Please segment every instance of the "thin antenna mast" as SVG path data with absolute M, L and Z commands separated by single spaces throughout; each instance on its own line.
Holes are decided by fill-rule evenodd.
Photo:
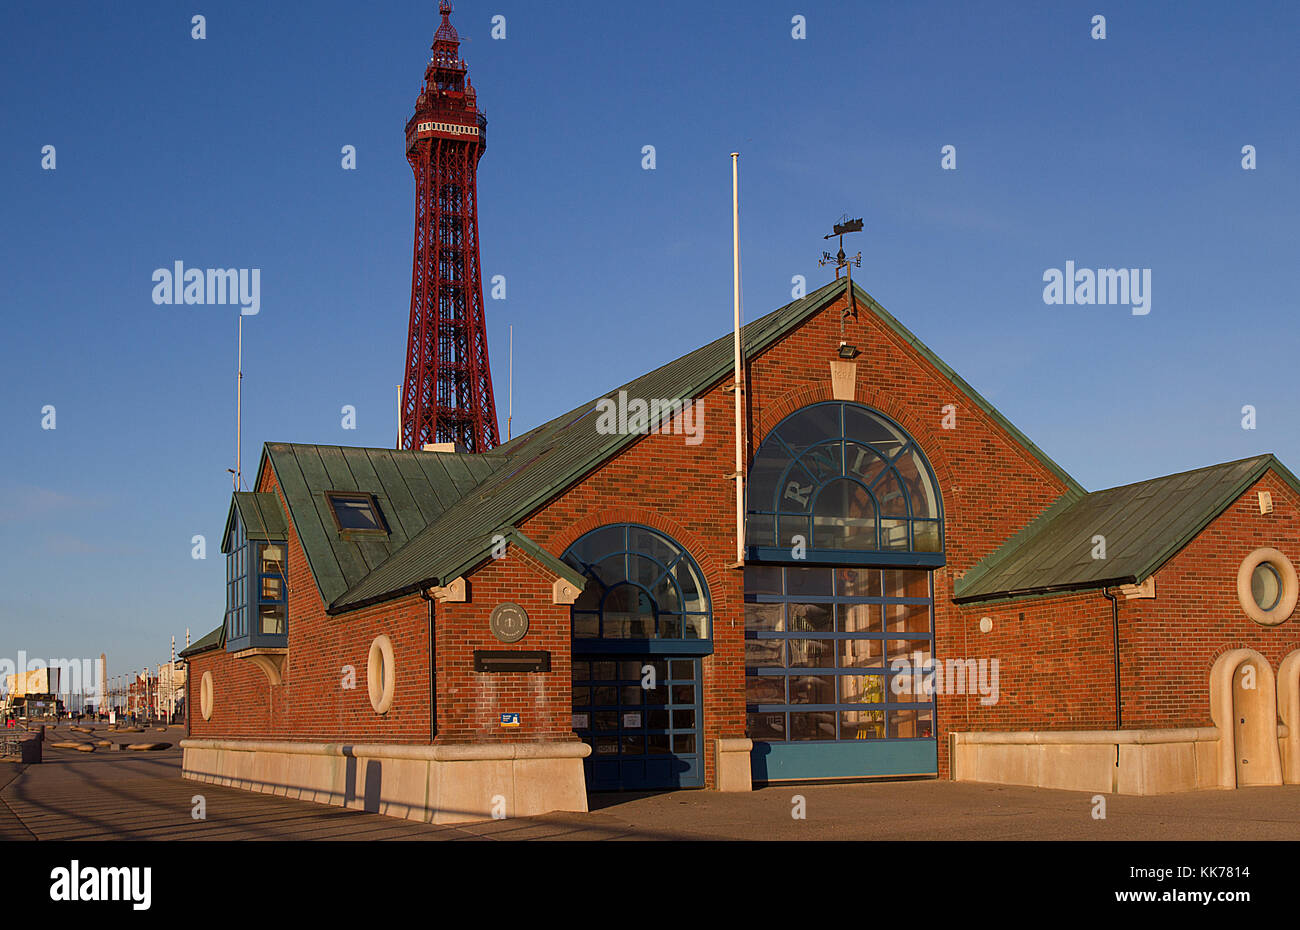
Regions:
M 744 562 L 744 469 L 742 395 L 742 362 L 740 308 L 740 271 L 738 185 L 738 152 L 731 152 L 733 189 L 733 274 L 734 338 L 734 375 L 733 388 L 735 407 L 735 471 L 734 476 L 736 484 L 736 564 L 741 567 Z
M 509 353 L 508 376 L 508 403 L 507 434 L 508 442 L 512 437 L 511 426 L 513 402 L 513 325 L 509 325 Z
M 242 478 L 242 319 L 243 315 L 241 310 L 238 321 L 237 379 L 237 446 L 236 465 L 234 469 L 230 469 L 233 475 L 234 491 L 239 492 Z

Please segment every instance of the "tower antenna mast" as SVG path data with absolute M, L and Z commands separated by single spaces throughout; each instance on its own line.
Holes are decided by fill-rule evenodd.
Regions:
M 242 323 L 243 315 L 241 311 L 238 318 L 237 361 L 237 410 L 236 463 L 234 468 L 226 469 L 232 474 L 234 489 L 237 493 L 240 489 L 242 476 Z

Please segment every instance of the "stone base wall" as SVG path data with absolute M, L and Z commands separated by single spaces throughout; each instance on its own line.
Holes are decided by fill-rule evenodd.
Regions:
M 1199 728 L 1091 731 L 969 732 L 952 734 L 953 779 L 1112 794 L 1149 795 L 1222 787 L 1220 753 L 1220 731 L 1212 726 Z
M 591 748 L 579 742 L 473 745 L 338 744 L 236 740 L 183 739 L 183 778 L 436 824 L 457 823 L 536 815 L 552 811 L 588 811 L 582 760 Z

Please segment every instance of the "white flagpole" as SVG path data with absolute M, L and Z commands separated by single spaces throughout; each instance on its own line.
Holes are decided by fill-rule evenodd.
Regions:
M 734 326 L 734 381 L 733 388 L 735 408 L 735 449 L 736 511 L 736 560 L 739 565 L 744 563 L 744 465 L 743 440 L 742 387 L 741 325 L 740 318 L 740 268 L 738 202 L 738 152 L 732 152 L 731 156 L 733 173 L 733 284 Z

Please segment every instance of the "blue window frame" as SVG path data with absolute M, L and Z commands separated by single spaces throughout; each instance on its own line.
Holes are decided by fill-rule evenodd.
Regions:
M 883 739 L 932 739 L 934 735 L 933 697 L 925 693 L 919 682 L 933 668 L 933 601 L 931 572 L 921 569 L 838 567 L 748 566 L 745 571 L 747 733 L 751 739 L 769 742 L 816 742 Z
M 226 629 L 227 651 L 235 651 L 252 647 L 287 647 L 287 543 L 280 541 L 264 541 L 248 538 L 242 519 L 236 514 L 226 545 Z
M 263 635 L 283 636 L 287 635 L 287 575 L 285 557 L 287 548 L 284 542 L 257 543 L 258 578 L 256 595 L 259 633 Z
M 226 630 L 228 642 L 246 640 L 248 636 L 249 605 L 248 576 L 248 552 L 249 544 L 241 520 L 236 516 L 228 541 L 228 550 L 226 558 L 226 582 L 227 586 L 226 609 Z
M 803 407 L 777 425 L 759 447 L 749 472 L 746 537 L 750 561 L 791 561 L 793 551 L 801 551 L 809 562 L 938 566 L 943 564 L 943 517 L 938 485 L 923 453 L 907 433 L 885 415 L 854 403 L 828 402 Z
M 711 651 L 711 612 L 708 592 L 700 568 L 683 547 L 662 533 L 638 524 L 613 524 L 593 530 L 571 544 L 562 559 L 589 580 L 572 608 L 572 631 L 575 651 L 704 653 Z

